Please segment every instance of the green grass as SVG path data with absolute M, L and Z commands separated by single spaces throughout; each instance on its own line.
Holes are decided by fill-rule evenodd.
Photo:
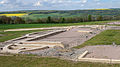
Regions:
M 35 30 L 31 31 L 17 31 L 5 32 L 0 32 L 0 34 L 4 35 L 2 36 L 0 36 L 0 42 L 2 42 L 16 38 L 26 34 L 29 33 L 41 31 L 44 31 L 42 30 Z
M 91 39 L 80 45 L 74 48 L 81 48 L 87 46 L 101 45 L 112 45 L 113 41 L 114 42 L 118 45 L 120 45 L 120 30 L 108 30 L 104 31 L 97 35 Z
M 34 14 L 23 16 L 25 18 L 35 19 L 42 18 L 47 18 L 48 16 L 55 17 L 67 17 L 65 18 L 72 17 L 80 17 L 85 15 L 81 13 L 77 14 L 72 15 L 74 14 L 64 13 L 63 14 L 57 13 L 50 13 L 48 14 Z
M 33 14 L 26 16 L 23 17 L 28 18 L 34 19 L 41 18 L 47 18 L 48 16 L 55 17 L 62 17 L 60 16 L 65 17 L 69 14 L 65 13 L 63 14 L 55 13 L 51 13 L 49 14 Z
M 67 26 L 80 25 L 96 25 L 104 23 L 113 22 L 111 21 L 97 21 L 95 22 L 88 22 L 74 23 L 70 23 L 56 24 L 0 24 L 0 30 L 11 29 L 25 28 L 36 28 L 49 27 L 56 27 L 63 26 Z
M 55 58 L 45 58 L 41 57 L 41 58 L 32 57 L 18 56 L 8 56 L 10 57 L 4 56 L 0 56 L 0 67 L 119 67 L 120 65 L 120 64 L 108 64 L 96 63 L 82 62 L 76 62 L 64 60 L 62 60 Z

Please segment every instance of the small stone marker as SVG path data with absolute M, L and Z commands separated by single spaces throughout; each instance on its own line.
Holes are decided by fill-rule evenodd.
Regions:
M 116 43 L 114 42 L 111 44 L 114 46 L 116 46 Z

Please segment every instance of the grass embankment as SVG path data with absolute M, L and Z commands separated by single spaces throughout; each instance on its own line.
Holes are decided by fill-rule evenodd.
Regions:
M 108 30 L 104 31 L 97 35 L 91 39 L 80 45 L 74 48 L 81 48 L 87 46 L 101 45 L 112 45 L 114 41 L 117 45 L 120 45 L 120 30 Z
M 44 30 L 34 30 L 32 31 L 17 31 L 5 32 L 0 32 L 0 42 L 2 42 L 16 38 L 26 34 L 34 32 L 42 31 Z
M 14 29 L 27 28 L 36 28 L 49 27 L 55 27 L 64 26 L 68 26 L 81 25 L 96 25 L 106 23 L 111 22 L 113 21 L 97 21 L 95 22 L 88 22 L 74 23 L 68 23 L 54 24 L 0 24 L 0 28 L 1 30 L 10 29 Z
M 120 65 L 120 64 L 106 64 L 96 63 L 82 62 L 76 62 L 64 60 L 62 60 L 55 58 L 46 58 L 40 57 L 42 58 L 32 57 L 28 57 L 22 56 L 24 57 L 20 56 L 8 56 L 10 57 L 4 56 L 0 56 L 0 67 L 119 67 Z

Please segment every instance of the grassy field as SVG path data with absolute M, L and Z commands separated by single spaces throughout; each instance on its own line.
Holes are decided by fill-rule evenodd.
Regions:
M 113 10 L 111 9 L 94 9 L 97 10 Z
M 41 58 L 32 57 L 18 56 L 10 56 L 12 57 L 8 56 L 10 57 L 4 56 L 0 56 L 0 67 L 119 67 L 120 65 L 120 64 L 106 64 L 96 63 L 82 62 L 74 62 L 72 61 L 62 60 L 55 58 L 45 58 L 41 57 Z
M 23 11 L 29 14 L 28 16 L 23 16 L 26 18 L 36 19 L 39 18 L 47 18 L 48 16 L 55 17 L 67 17 L 65 18 L 70 17 L 83 17 L 81 18 L 86 17 L 89 15 L 96 16 L 100 15 L 105 16 L 110 16 L 119 15 L 120 14 L 119 10 L 120 12 L 120 9 L 115 10 L 117 9 L 87 9 L 85 10 L 72 10 L 62 11 L 64 10 L 60 11 L 59 10 L 57 11 L 54 10 L 50 11 L 52 10 L 38 11 Z
M 20 17 L 26 15 L 28 14 L 26 14 L 0 14 L 0 16 L 9 16 L 7 17 L 16 16 Z
M 28 16 L 24 16 L 22 17 L 34 19 L 43 18 L 47 18 L 48 16 L 55 17 L 61 17 L 62 16 L 66 17 L 70 14 L 65 13 L 65 14 L 53 13 L 49 13 L 51 14 L 32 14 Z
M 100 45 L 112 45 L 113 41 L 114 42 L 118 45 L 120 45 L 120 30 L 108 30 L 101 32 L 101 33 L 89 40 L 84 43 L 83 44 L 76 47 L 74 48 L 79 48 L 87 46 Z
M 19 31 L 7 32 L 0 32 L 0 35 L 3 35 L 1 36 L 0 37 L 0 42 L 2 42 L 16 38 L 26 34 L 29 33 L 41 31 L 44 31 L 42 30 L 34 30 L 32 31 Z
M 88 22 L 74 23 L 70 23 L 56 24 L 0 24 L 0 30 L 10 29 L 14 29 L 25 28 L 36 28 L 49 27 L 56 27 L 63 26 L 67 26 L 80 25 L 96 25 L 110 22 L 115 22 L 113 21 L 98 21 L 94 22 Z
M 46 18 L 50 16 L 55 18 L 62 17 L 68 18 L 73 17 L 82 17 L 80 16 L 84 17 L 82 16 L 86 17 L 81 13 L 76 14 L 72 15 L 74 14 L 64 13 L 63 14 L 57 13 L 51 13 L 47 14 L 32 14 L 27 16 L 27 15 L 22 17 L 26 18 L 35 19 L 42 18 Z

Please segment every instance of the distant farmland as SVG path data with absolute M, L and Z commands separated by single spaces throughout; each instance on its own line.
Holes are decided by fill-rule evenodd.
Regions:
M 7 17 L 14 16 L 20 16 L 18 17 L 24 16 L 29 14 L 24 14 L 26 13 L 22 14 L 0 14 L 0 16 L 9 16 Z
M 94 9 L 97 10 L 113 10 L 111 9 Z
M 100 15 L 102 16 L 109 17 L 114 17 L 118 16 L 119 18 L 120 14 L 120 9 L 90 9 L 86 10 L 32 10 L 18 11 L 14 11 L 4 12 L 0 12 L 0 16 L 4 16 L 2 15 L 9 16 L 17 16 L 26 18 L 35 19 L 42 18 L 46 18 L 50 16 L 56 18 L 64 17 L 65 18 L 71 18 L 76 17 L 85 18 L 89 15 L 92 15 L 93 17 L 93 18 Z

